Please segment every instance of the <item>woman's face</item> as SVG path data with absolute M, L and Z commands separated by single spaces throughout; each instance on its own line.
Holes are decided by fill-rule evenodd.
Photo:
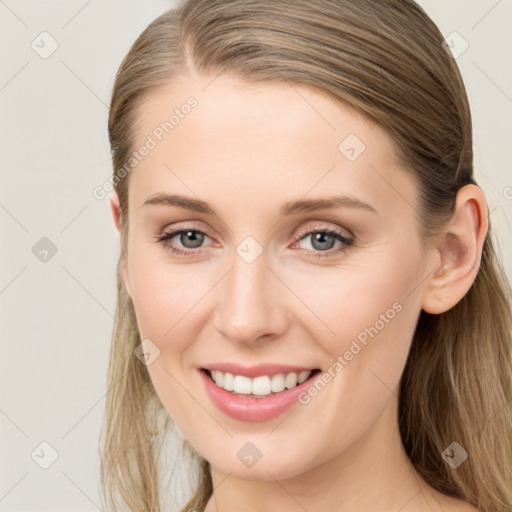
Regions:
M 128 255 L 124 278 L 134 305 L 152 382 L 163 405 L 191 445 L 216 468 L 250 480 L 293 477 L 353 451 L 367 439 L 396 441 L 396 395 L 425 291 L 424 280 L 428 273 L 417 220 L 417 191 L 413 178 L 397 167 L 389 139 L 378 126 L 312 88 L 284 83 L 249 84 L 234 78 L 193 76 L 153 95 L 140 106 L 134 144 L 138 161 L 129 178 Z M 235 391 L 228 391 L 215 384 L 205 370 L 213 368 L 220 384 Z M 308 376 L 307 370 L 320 370 L 296 388 L 294 374 L 302 380 Z

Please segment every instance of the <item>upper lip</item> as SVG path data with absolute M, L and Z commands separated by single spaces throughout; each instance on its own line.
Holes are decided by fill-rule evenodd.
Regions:
M 315 370 L 317 368 L 310 366 L 296 366 L 270 363 L 268 364 L 261 364 L 250 366 L 245 366 L 235 363 L 224 362 L 226 363 L 214 363 L 203 366 L 202 369 L 209 370 L 215 370 L 232 373 L 234 375 L 239 375 L 251 378 L 266 375 L 274 375 L 280 373 L 299 373 L 303 371 Z

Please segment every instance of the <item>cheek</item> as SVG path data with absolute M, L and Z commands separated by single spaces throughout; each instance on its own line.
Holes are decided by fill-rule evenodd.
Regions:
M 384 247 L 374 253 L 369 262 L 355 256 L 349 265 L 315 271 L 290 274 L 286 277 L 294 283 L 294 292 L 303 299 L 314 316 L 306 312 L 304 323 L 311 327 L 313 338 L 320 341 L 331 356 L 337 356 L 351 350 L 357 352 L 354 341 L 364 348 L 364 352 L 379 354 L 379 357 L 392 358 L 408 349 L 420 309 L 419 291 L 414 289 L 421 280 L 421 266 L 420 249 L 416 247 L 403 248 L 405 247 Z M 379 343 L 370 343 L 377 339 Z
M 195 422 L 193 418 L 201 414 L 201 409 L 195 409 L 195 403 L 185 389 L 190 387 L 189 380 L 191 375 L 185 366 L 186 354 L 204 326 L 196 317 L 201 310 L 201 299 L 208 291 L 207 283 L 186 265 L 169 264 L 155 251 L 146 251 L 135 248 L 130 254 L 128 266 L 130 278 L 130 289 L 141 339 L 149 339 L 156 347 L 159 355 L 147 367 L 155 392 L 171 417 L 187 432 Z
M 199 278 L 196 272 L 190 266 L 170 263 L 164 250 L 151 248 L 146 251 L 134 248 L 130 256 L 128 266 L 130 278 L 130 291 L 137 317 L 137 321 L 141 336 L 162 340 L 171 337 L 181 323 L 187 324 L 188 314 L 198 305 L 200 299 L 209 291 L 208 282 Z

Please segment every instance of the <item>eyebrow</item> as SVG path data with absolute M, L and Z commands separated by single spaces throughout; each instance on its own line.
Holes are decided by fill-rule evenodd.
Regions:
M 312 199 L 302 199 L 285 203 L 281 210 L 281 216 L 292 215 L 298 213 L 306 213 L 324 209 L 333 209 L 341 207 L 347 207 L 365 210 L 377 214 L 378 212 L 370 205 L 352 196 L 335 195 L 324 198 Z M 164 205 L 175 206 L 192 211 L 205 214 L 216 215 L 214 208 L 208 203 L 202 200 L 175 194 L 166 194 L 161 193 L 148 197 L 142 206 L 153 205 Z

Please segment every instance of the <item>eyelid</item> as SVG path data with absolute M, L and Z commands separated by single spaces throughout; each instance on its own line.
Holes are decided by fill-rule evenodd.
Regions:
M 340 233 L 348 239 L 352 239 L 356 236 L 347 228 L 338 226 L 335 222 L 331 222 L 327 220 L 315 220 L 307 222 L 300 228 L 296 232 L 295 237 L 299 237 L 294 243 L 303 236 L 310 233 L 314 230 L 323 231 L 342 231 L 346 232 L 346 236 L 344 233 Z M 171 233 L 178 234 L 175 232 L 191 230 L 204 234 L 213 240 L 213 236 L 209 235 L 208 230 L 198 227 L 192 223 L 196 221 L 183 221 L 172 225 L 172 227 L 162 229 L 162 237 L 167 233 Z M 326 224 L 334 224 L 334 227 L 327 226 Z M 311 223 L 317 223 L 312 226 Z
M 333 231 L 338 232 L 347 239 L 354 239 L 355 235 L 351 231 L 344 227 L 337 226 L 331 227 L 326 225 L 326 222 L 329 224 L 328 221 L 313 221 L 318 223 L 318 225 L 314 225 L 306 224 L 306 227 L 300 228 L 296 236 L 300 238 L 312 232 L 321 231 Z M 341 232 L 343 231 L 347 234 Z
M 161 230 L 161 234 L 154 237 L 157 239 L 164 237 L 169 234 L 175 236 L 181 232 L 192 231 L 204 234 L 204 235 L 209 237 L 212 240 L 216 239 L 209 234 L 209 230 L 202 227 L 199 227 L 194 224 L 194 221 L 183 221 L 166 227 Z
M 154 237 L 157 242 L 160 241 L 166 243 L 169 239 L 173 238 L 181 233 L 192 231 L 203 235 L 211 240 L 215 240 L 206 231 L 195 227 L 191 225 L 187 225 L 182 227 L 180 226 L 169 228 L 168 230 L 164 229 L 162 233 Z M 189 252 L 197 252 L 204 247 L 200 247 L 198 250 L 190 249 L 185 249 Z
M 341 242 L 342 246 L 335 249 L 331 249 L 324 251 L 305 250 L 306 254 L 322 258 L 334 257 L 351 246 L 355 241 L 355 237 L 350 230 L 343 228 L 326 226 L 325 221 L 315 221 L 323 224 L 314 226 L 306 224 L 306 226 L 301 228 L 295 236 L 291 245 L 294 246 L 306 237 L 318 232 L 322 232 L 335 237 Z M 192 231 L 199 233 L 209 238 L 214 241 L 215 239 L 208 234 L 206 230 L 199 229 L 192 224 L 183 223 L 186 224 L 182 226 L 179 224 L 174 226 L 167 231 L 164 229 L 162 234 L 155 237 L 156 241 L 166 245 L 168 241 L 183 232 Z M 177 247 L 172 245 L 167 249 L 185 256 L 199 255 L 207 247 L 202 246 L 195 249 Z M 343 233 L 342 229 L 351 234 Z

